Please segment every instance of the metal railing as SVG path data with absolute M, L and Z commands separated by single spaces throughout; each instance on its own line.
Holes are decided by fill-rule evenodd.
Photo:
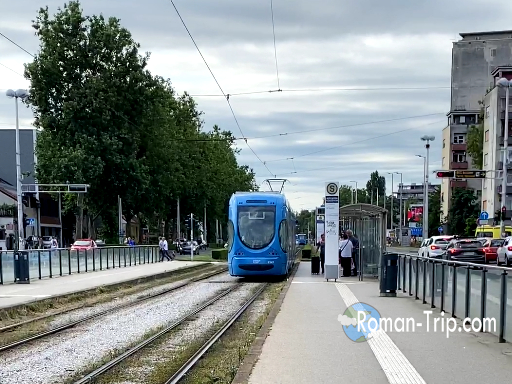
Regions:
M 507 298 L 512 296 L 512 268 L 502 267 L 496 265 L 468 263 L 441 259 L 420 257 L 416 255 L 398 253 L 399 257 L 398 268 L 398 289 L 410 296 L 414 296 L 416 300 L 422 300 L 423 304 L 430 304 L 430 308 L 438 308 L 440 312 L 449 313 L 455 318 L 461 318 L 464 322 L 479 319 L 481 325 L 485 322 L 489 325 L 489 319 L 495 319 L 496 327 L 492 326 L 488 330 L 482 327 L 481 331 L 489 332 L 498 336 L 499 342 L 512 341 L 512 300 Z M 478 322 L 474 324 L 478 327 Z
M 154 245 L 142 245 L 138 246 L 119 246 L 101 247 L 89 250 L 77 251 L 66 248 L 61 248 L 52 250 L 48 249 L 30 249 L 22 251 L 28 253 L 29 259 L 29 271 L 30 279 L 52 278 L 56 276 L 61 276 L 93 271 L 98 271 L 159 262 L 160 258 L 159 247 Z M 14 251 L 10 250 L 0 250 L 0 285 L 6 283 L 14 282 L 15 273 L 14 268 Z

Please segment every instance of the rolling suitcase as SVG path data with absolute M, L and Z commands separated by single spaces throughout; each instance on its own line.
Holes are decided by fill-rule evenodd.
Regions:
M 311 257 L 311 274 L 319 274 L 320 272 L 320 257 Z

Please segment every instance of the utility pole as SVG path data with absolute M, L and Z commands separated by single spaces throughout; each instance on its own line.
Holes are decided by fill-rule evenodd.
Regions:
M 206 205 L 205 203 L 204 210 L 204 219 L 203 226 L 204 236 L 204 240 L 206 244 L 208 243 L 207 234 L 207 218 Z
M 391 217 L 390 224 L 390 229 L 393 230 L 394 224 L 394 216 L 393 203 L 394 185 L 394 178 L 393 180 L 394 173 L 389 172 L 387 173 L 391 175 L 391 193 L 392 191 L 391 198 L 390 217 Z
M 429 157 L 430 141 L 434 141 L 435 137 L 426 135 L 421 138 L 422 141 L 427 141 L 425 146 L 426 150 L 425 171 L 425 178 L 424 197 L 424 201 L 423 224 L 423 240 L 429 237 L 428 231 L 429 199 L 429 175 L 428 177 L 429 169 Z
M 193 246 L 193 213 L 191 213 L 190 216 L 190 229 L 191 247 L 191 261 L 193 261 L 193 251 L 194 253 Z
M 399 198 L 399 208 L 400 212 L 399 217 L 399 230 L 400 234 L 399 237 L 400 241 L 400 245 L 402 245 L 402 218 L 403 220 L 402 213 L 402 207 L 403 201 L 402 197 L 403 189 L 403 174 L 400 172 L 395 172 L 396 174 L 400 174 L 400 178 L 399 193 L 400 197 Z

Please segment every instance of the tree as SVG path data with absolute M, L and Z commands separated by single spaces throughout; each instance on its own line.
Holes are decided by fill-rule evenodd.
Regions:
M 372 172 L 368 181 L 366 185 L 366 190 L 369 196 L 377 196 L 377 190 L 378 192 L 379 199 L 385 196 L 386 190 L 386 182 L 385 177 L 379 175 L 378 171 Z M 376 200 L 374 197 L 374 202 Z
M 473 235 L 475 234 L 467 231 L 471 231 L 472 226 L 470 221 L 467 220 L 474 218 L 475 219 L 478 217 L 479 209 L 477 202 L 477 198 L 473 190 L 467 189 L 457 188 L 452 192 L 451 205 L 448 216 L 448 221 L 449 233 L 453 235 Z
M 479 119 L 479 124 L 470 126 L 468 130 L 467 139 L 467 152 L 471 157 L 474 164 L 475 168 L 482 169 L 483 165 L 483 154 L 484 132 L 484 108 L 482 107 L 480 112 Z M 480 100 L 479 104 L 484 104 Z
M 428 219 L 429 223 L 428 224 L 429 236 L 434 236 L 439 234 L 438 228 L 443 225 L 443 221 L 441 217 L 442 215 L 441 190 L 439 186 L 435 186 L 434 191 L 429 194 L 429 215 Z
M 346 205 L 350 205 L 354 202 L 355 194 L 351 186 L 343 185 L 341 185 L 339 189 L 339 204 L 340 208 Z

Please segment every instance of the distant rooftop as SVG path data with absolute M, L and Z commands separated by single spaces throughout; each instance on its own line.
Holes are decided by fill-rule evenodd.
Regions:
M 501 31 L 493 31 L 475 32 L 461 33 L 459 34 L 462 38 L 474 36 L 481 36 L 500 35 L 511 35 L 512 37 L 512 30 L 505 30 Z

